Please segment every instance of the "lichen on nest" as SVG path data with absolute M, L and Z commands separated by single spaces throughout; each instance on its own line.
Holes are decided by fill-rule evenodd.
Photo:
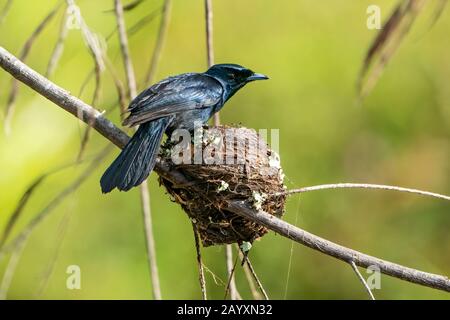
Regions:
M 183 186 L 177 186 L 162 177 L 158 179 L 175 202 L 179 203 L 191 220 L 196 226 L 204 246 L 235 243 L 252 242 L 268 232 L 267 228 L 226 210 L 226 201 L 243 200 L 252 204 L 255 209 L 260 209 L 278 217 L 283 216 L 286 197 L 283 193 L 285 187 L 283 183 L 284 175 L 280 166 L 279 157 L 274 151 L 270 150 L 266 143 L 255 130 L 242 127 L 217 126 L 210 128 L 203 127 L 201 139 L 197 149 L 194 145 L 195 140 L 185 145 L 184 154 L 188 153 L 190 160 L 195 158 L 194 152 L 201 152 L 201 163 L 186 162 L 178 164 L 174 159 L 173 155 L 180 156 L 180 150 L 175 151 L 173 142 L 166 143 L 162 148 L 161 155 L 162 159 L 184 174 L 191 183 Z

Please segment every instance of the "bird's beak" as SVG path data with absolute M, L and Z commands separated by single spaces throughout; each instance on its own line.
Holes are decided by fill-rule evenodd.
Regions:
M 264 80 L 269 79 L 266 75 L 257 73 L 254 73 L 254 74 L 247 78 L 247 80 L 248 82 L 258 80 Z

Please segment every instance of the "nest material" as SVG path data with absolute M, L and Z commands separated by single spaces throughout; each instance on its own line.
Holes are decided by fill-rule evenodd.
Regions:
M 160 182 L 167 190 L 175 202 L 179 203 L 196 226 L 203 245 L 208 246 L 220 244 L 251 242 L 267 233 L 267 228 L 224 209 L 226 200 L 245 200 L 252 204 L 254 208 L 263 210 L 278 217 L 283 216 L 286 197 L 285 195 L 273 195 L 284 191 L 283 176 L 278 155 L 267 147 L 266 142 L 259 137 L 255 130 L 244 128 L 235 128 L 224 126 L 219 126 L 203 130 L 202 147 L 202 164 L 196 164 L 192 162 L 175 165 L 170 155 L 170 149 L 173 153 L 173 144 L 166 144 L 162 150 L 162 158 L 183 173 L 192 183 L 186 186 L 175 186 L 171 182 L 160 177 Z M 194 144 L 190 143 L 190 148 L 187 152 L 194 160 Z M 211 165 L 211 159 L 217 161 Z

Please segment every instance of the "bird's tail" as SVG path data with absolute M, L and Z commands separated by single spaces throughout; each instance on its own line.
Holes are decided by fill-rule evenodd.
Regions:
M 170 122 L 171 117 L 165 117 L 140 125 L 138 129 L 119 155 L 104 173 L 100 181 L 102 192 L 107 193 L 111 191 L 116 187 L 122 191 L 126 191 L 142 183 L 148 176 L 154 167 L 163 135 Z

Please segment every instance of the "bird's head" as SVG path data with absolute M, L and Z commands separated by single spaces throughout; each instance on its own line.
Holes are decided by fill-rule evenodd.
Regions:
M 256 73 L 251 70 L 239 65 L 235 64 L 216 64 L 209 68 L 205 73 L 215 78 L 225 85 L 230 92 L 230 96 L 236 92 L 239 89 L 249 82 L 257 80 L 265 80 L 269 78 L 262 74 Z

